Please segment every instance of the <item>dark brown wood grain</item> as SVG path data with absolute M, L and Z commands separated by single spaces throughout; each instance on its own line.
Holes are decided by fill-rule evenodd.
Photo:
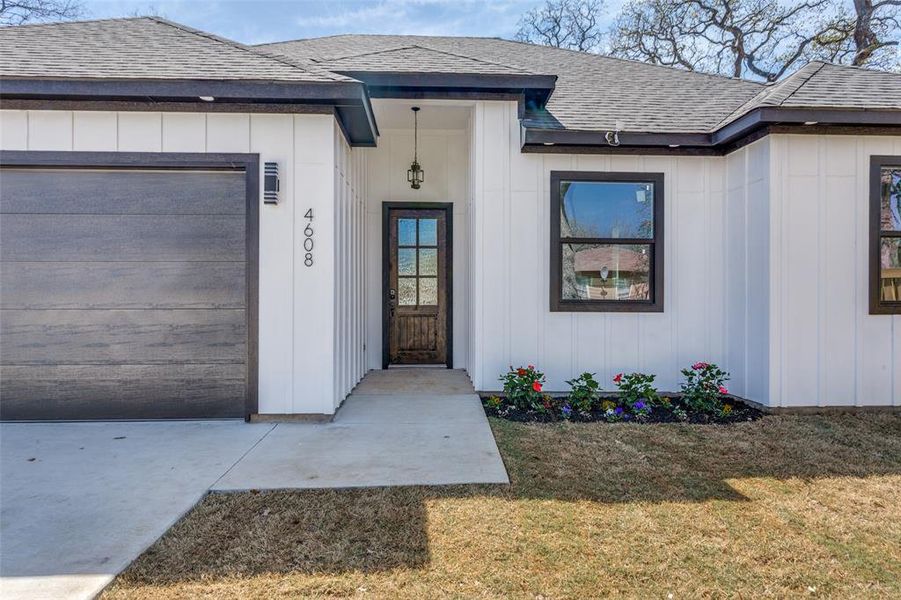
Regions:
M 447 364 L 451 362 L 449 338 L 449 318 L 450 306 L 449 287 L 450 245 L 448 233 L 449 210 L 442 205 L 426 205 L 407 206 L 398 204 L 388 209 L 386 238 L 388 242 L 386 269 L 387 278 L 386 303 L 387 358 L 389 364 Z M 401 218 L 424 219 L 437 219 L 437 295 L 438 301 L 436 305 L 401 305 L 398 301 L 398 222 Z M 392 299 L 392 290 L 396 291 Z M 417 248 L 422 246 L 417 241 Z M 417 275 L 419 268 L 417 261 Z
M 0 419 L 201 418 L 244 417 L 257 411 L 256 347 L 258 155 L 105 153 L 5 152 L 0 153 L 2 205 L 0 220 L 0 364 L 2 370 Z
M 244 175 L 234 171 L 169 171 L 163 172 L 124 170 L 27 169 L 3 169 L 3 176 L 0 180 L 0 213 L 44 213 L 120 215 L 128 214 L 185 215 L 193 214 L 212 215 L 244 215 Z
M 5 262 L 0 273 L 0 309 L 112 309 L 245 308 L 245 262 L 116 262 Z
M 158 418 L 162 415 L 175 418 L 215 418 L 244 416 L 246 366 L 242 363 L 214 365 L 78 365 L 0 366 L 0 396 L 16 400 L 0 403 L 0 416 L 4 419 L 46 419 L 50 414 L 56 419 L 75 419 Z
M 246 353 L 246 324 L 244 310 L 71 310 L 4 310 L 0 324 L 0 364 L 9 365 L 38 364 L 156 364 L 231 363 L 243 361 Z
M 244 217 L 235 215 L 95 215 L 73 214 L 5 214 L 0 221 L 0 260 L 12 261 L 245 261 Z

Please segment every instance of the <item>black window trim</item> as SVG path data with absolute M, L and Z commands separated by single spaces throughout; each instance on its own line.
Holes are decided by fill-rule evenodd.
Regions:
M 873 315 L 886 315 L 901 314 L 901 300 L 887 301 L 881 299 L 881 271 L 880 248 L 882 238 L 901 238 L 901 231 L 893 232 L 881 230 L 881 172 L 884 167 L 896 167 L 901 168 L 901 156 L 877 155 L 870 157 L 870 217 L 869 244 L 870 252 L 869 313 Z
M 551 171 L 550 176 L 550 312 L 664 312 L 664 173 L 655 172 Z M 618 238 L 614 239 L 600 238 L 561 238 L 560 233 L 560 185 L 562 181 L 608 182 L 617 183 L 654 183 L 653 211 L 654 223 L 654 236 L 650 239 Z M 650 283 L 650 300 L 582 300 L 562 299 L 562 243 L 581 243 L 646 244 L 651 246 Z

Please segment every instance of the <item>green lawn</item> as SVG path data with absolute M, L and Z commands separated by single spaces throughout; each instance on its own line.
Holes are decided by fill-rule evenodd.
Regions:
M 512 480 L 512 486 L 456 486 L 211 495 L 115 580 L 103 598 L 276 597 L 506 598 L 673 597 L 901 597 L 901 415 L 875 414 L 864 416 L 768 416 L 759 421 L 730 426 L 594 424 L 522 424 L 493 420 L 491 424 Z

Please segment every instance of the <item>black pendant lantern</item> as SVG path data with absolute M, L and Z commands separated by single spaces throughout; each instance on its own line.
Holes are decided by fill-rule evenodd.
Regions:
M 407 177 L 412 189 L 420 189 L 421 185 L 424 181 L 424 171 L 418 162 L 418 115 L 419 107 L 414 106 L 411 109 L 414 115 L 414 159 L 407 173 Z

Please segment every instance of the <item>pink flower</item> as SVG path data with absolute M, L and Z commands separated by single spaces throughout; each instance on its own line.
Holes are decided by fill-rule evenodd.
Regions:
M 623 373 L 619 373 L 613 378 L 613 382 L 617 384 L 618 384 L 622 381 Z
M 528 365 L 528 369 L 533 370 L 536 368 L 532 365 Z
M 728 394 L 728 389 L 724 386 L 719 386 L 719 393 L 724 395 Z
M 700 370 L 705 368 L 709 366 L 708 363 L 704 362 L 698 362 L 692 365 L 692 370 Z

